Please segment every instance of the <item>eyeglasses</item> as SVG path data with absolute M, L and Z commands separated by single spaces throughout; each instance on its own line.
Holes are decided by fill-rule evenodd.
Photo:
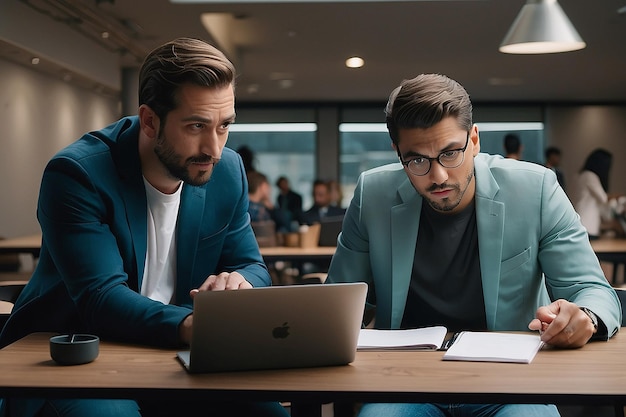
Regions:
M 441 153 L 436 157 L 432 158 L 424 156 L 419 156 L 404 162 L 401 156 L 399 156 L 400 162 L 406 167 L 407 167 L 410 173 L 416 176 L 422 176 L 428 174 L 431 168 L 431 161 L 436 161 L 445 168 L 455 168 L 461 165 L 464 160 L 464 154 L 469 142 L 469 132 L 468 132 L 465 145 L 463 148 L 448 150 Z

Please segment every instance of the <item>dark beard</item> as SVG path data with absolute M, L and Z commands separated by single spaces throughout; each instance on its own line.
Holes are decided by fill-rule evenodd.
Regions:
M 196 163 L 209 163 L 213 162 L 213 167 L 220 160 L 209 155 L 202 155 L 191 157 L 184 161 L 180 155 L 176 153 L 166 140 L 161 131 L 159 133 L 154 151 L 160 161 L 165 167 L 172 178 L 177 179 L 194 186 L 200 186 L 206 184 L 209 180 L 211 175 L 211 171 L 199 171 L 195 177 L 192 177 L 188 169 L 191 164 Z
M 464 190 L 462 193 L 460 186 L 455 185 L 451 187 L 459 193 L 457 201 L 453 202 L 448 201 L 444 201 L 444 204 L 435 203 L 435 202 L 429 199 L 424 196 L 422 196 L 434 210 L 441 212 L 449 212 L 455 209 L 460 203 L 468 187 L 474 176 L 474 172 L 473 169 L 467 177 L 466 185 Z M 438 185 L 434 184 L 426 190 L 430 192 L 439 189 L 444 189 L 450 186 L 446 184 Z

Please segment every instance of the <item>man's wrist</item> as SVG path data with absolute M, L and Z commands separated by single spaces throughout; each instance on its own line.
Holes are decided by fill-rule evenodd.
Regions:
M 596 315 L 591 310 L 586 307 L 580 307 L 580 308 L 590 319 L 594 327 L 594 334 L 596 334 L 598 330 L 598 319 Z
M 179 326 L 179 336 L 182 343 L 189 345 L 191 341 L 192 327 L 192 321 L 194 315 L 190 314 L 183 319 Z

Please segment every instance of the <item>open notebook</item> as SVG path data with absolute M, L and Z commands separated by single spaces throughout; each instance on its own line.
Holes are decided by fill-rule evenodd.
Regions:
M 190 351 L 179 352 L 177 356 L 189 372 L 213 372 L 243 370 L 345 365 L 354 360 L 359 332 L 362 323 L 367 287 L 366 283 L 338 283 L 330 284 L 280 286 L 228 291 L 200 292 L 194 299 L 194 309 L 191 347 Z

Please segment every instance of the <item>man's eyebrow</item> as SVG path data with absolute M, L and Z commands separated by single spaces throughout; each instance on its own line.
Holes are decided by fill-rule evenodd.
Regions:
M 462 149 L 464 145 L 460 145 L 454 142 L 449 144 L 445 147 L 439 150 L 439 153 L 435 156 L 432 157 L 434 158 L 438 157 L 441 153 L 452 150 Z M 403 158 L 410 157 L 423 157 L 427 158 L 431 157 L 431 156 L 423 154 L 410 150 L 403 155 Z
M 182 121 L 187 122 L 199 122 L 203 123 L 208 124 L 212 122 L 212 119 L 210 118 L 205 117 L 197 115 L 192 115 L 182 119 Z M 222 123 L 229 122 L 231 123 L 234 122 L 236 116 L 237 115 L 233 114 L 223 119 Z
M 182 119 L 183 122 L 195 122 L 210 123 L 212 120 L 209 118 L 204 117 L 197 115 L 192 115 Z

